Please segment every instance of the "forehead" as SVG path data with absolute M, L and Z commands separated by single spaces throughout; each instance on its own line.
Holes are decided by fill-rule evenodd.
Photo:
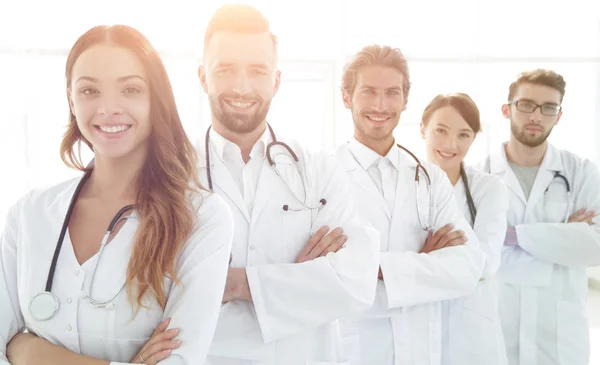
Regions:
M 466 129 L 473 130 L 462 116 L 454 107 L 450 106 L 444 106 L 434 111 L 431 117 L 431 121 L 435 123 L 439 123 L 443 124 L 452 129 Z
M 123 76 L 138 75 L 145 78 L 145 72 L 143 64 L 137 56 L 131 51 L 125 48 L 108 45 L 95 45 L 84 51 L 77 59 L 72 70 L 72 78 L 74 81 L 79 77 L 84 76 L 88 76 L 100 79 L 115 79 Z
M 360 69 L 357 73 L 356 84 L 356 88 L 365 87 L 370 87 L 386 89 L 397 88 L 402 88 L 404 83 L 404 77 L 402 73 L 395 68 L 384 66 L 369 66 Z
M 218 64 L 236 64 L 240 65 L 255 64 L 265 64 L 273 67 L 275 60 L 275 52 L 274 45 L 269 33 L 252 33 L 248 34 L 228 32 L 216 32 L 211 38 L 205 51 L 205 61 L 208 67 L 212 67 Z
M 560 104 L 561 95 L 559 91 L 553 88 L 548 86 L 529 83 L 523 83 L 517 87 L 514 99 L 518 100 L 521 99 L 528 99 L 540 104 L 547 103 L 553 103 Z

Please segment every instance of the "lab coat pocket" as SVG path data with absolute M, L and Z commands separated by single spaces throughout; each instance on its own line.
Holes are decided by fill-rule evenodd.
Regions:
M 588 364 L 590 348 L 589 341 L 588 322 L 586 308 L 585 304 L 574 302 L 559 302 L 558 307 L 558 326 L 557 331 L 558 341 L 558 356 L 561 363 L 573 365 L 583 365 Z
M 292 211 L 290 210 L 281 212 L 281 223 L 277 230 L 279 237 L 282 257 L 280 262 L 293 263 L 307 243 L 311 236 L 311 212 L 307 209 L 300 211 Z

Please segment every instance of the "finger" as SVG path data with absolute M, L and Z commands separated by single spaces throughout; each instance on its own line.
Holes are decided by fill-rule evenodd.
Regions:
M 428 253 L 432 251 L 435 246 L 433 243 L 432 237 L 433 233 L 432 231 L 429 231 L 425 242 L 421 250 L 421 253 Z
M 581 209 L 580 209 L 571 215 L 571 216 L 568 221 L 571 222 L 579 222 L 583 216 L 585 216 L 587 209 L 583 208 Z
M 144 351 L 144 359 L 149 359 L 156 355 L 168 350 L 172 350 L 178 348 L 181 344 L 181 340 L 165 340 L 167 341 L 162 341 L 154 344 Z
M 450 247 L 457 246 L 465 244 L 468 240 L 466 236 L 461 236 L 448 241 L 444 247 Z
M 151 337 L 163 332 L 167 329 L 169 324 L 170 324 L 171 318 L 167 318 L 160 323 L 159 324 L 154 331 Z
M 347 241 L 347 236 L 343 235 L 333 241 L 332 244 L 327 247 L 324 251 L 321 256 L 325 256 L 329 253 L 332 252 L 334 253 L 338 251 Z
M 434 246 L 437 246 L 439 240 L 454 229 L 454 225 L 450 224 L 447 224 L 436 231 L 432 236 L 432 238 Z
M 448 242 L 452 240 L 460 237 L 464 237 L 465 235 L 464 231 L 460 230 L 456 230 L 458 231 L 453 231 L 446 234 L 442 237 L 440 239 L 437 243 L 435 247 L 435 249 L 439 249 L 445 247 L 448 243 Z
M 299 256 L 301 257 L 306 256 L 308 256 L 311 251 L 314 247 L 314 246 L 318 244 L 322 238 L 326 235 L 329 230 L 329 226 L 323 226 L 315 232 L 315 234 L 309 239 L 307 243 L 302 250 Z
M 155 344 L 163 341 L 167 341 L 171 340 L 179 334 L 179 329 L 169 329 L 150 338 L 144 347 L 148 348 Z
M 318 244 L 314 246 L 312 250 L 309 252 L 308 256 L 312 259 L 316 258 L 321 256 L 326 249 L 338 238 L 343 234 L 343 230 L 341 227 L 337 227 L 320 240 Z
M 158 353 L 154 354 L 147 358 L 144 358 L 145 362 L 144 363 L 148 365 L 155 365 L 161 361 L 169 357 L 172 351 L 172 350 L 168 349 L 170 350 L 165 350 Z

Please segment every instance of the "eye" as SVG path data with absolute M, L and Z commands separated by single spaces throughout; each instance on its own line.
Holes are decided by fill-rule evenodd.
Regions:
M 440 134 L 446 134 L 446 130 L 445 130 L 441 128 L 436 128 L 436 132 Z
M 470 138 L 470 134 L 466 133 L 461 133 L 459 136 L 462 138 Z
M 126 87 L 123 92 L 129 94 L 137 94 L 141 92 L 141 88 L 137 87 Z
M 83 95 L 89 96 L 90 95 L 98 94 L 100 92 L 96 89 L 91 87 L 85 87 L 81 89 L 80 88 L 80 93 Z
M 263 69 L 254 69 L 252 70 L 253 74 L 258 75 L 267 75 L 267 71 Z

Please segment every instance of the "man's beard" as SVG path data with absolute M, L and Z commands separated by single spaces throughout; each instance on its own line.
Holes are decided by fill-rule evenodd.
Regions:
M 256 103 L 256 112 L 252 114 L 244 114 L 226 110 L 231 106 L 226 105 L 225 99 L 241 100 L 236 96 L 229 96 L 223 94 L 217 97 L 209 97 L 210 105 L 213 116 L 228 130 L 231 132 L 239 134 L 246 134 L 255 131 L 265 119 L 270 107 L 270 100 L 266 102 L 261 98 L 259 97 L 243 99 L 243 102 Z

